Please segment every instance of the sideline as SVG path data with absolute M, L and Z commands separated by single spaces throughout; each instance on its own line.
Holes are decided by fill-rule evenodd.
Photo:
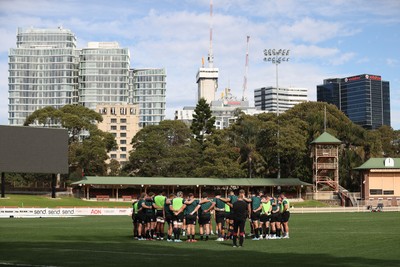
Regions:
M 132 212 L 132 208 L 124 207 L 117 208 L 101 207 L 70 207 L 48 208 L 30 208 L 8 207 L 0 207 L 0 219 L 3 218 L 61 218 L 91 216 L 93 215 L 98 216 L 131 216 Z M 363 206 L 358 207 L 294 207 L 290 208 L 290 212 L 294 214 L 317 213 L 347 213 L 372 212 Z M 400 205 L 395 207 L 384 207 L 383 212 L 400 212 Z
M 0 218 L 34 218 L 69 217 L 77 217 L 95 215 L 101 215 L 110 216 L 121 215 L 130 216 L 132 213 L 132 208 L 128 208 L 123 207 L 119 208 L 99 207 L 70 207 L 48 208 L 31 208 L 9 207 L 0 207 Z

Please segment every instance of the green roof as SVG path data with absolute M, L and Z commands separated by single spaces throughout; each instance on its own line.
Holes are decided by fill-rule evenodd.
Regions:
M 103 176 L 86 176 L 83 180 L 72 183 L 76 185 L 80 184 L 87 185 L 85 184 L 94 185 L 149 185 L 192 186 L 205 186 L 203 185 L 212 186 L 225 186 L 229 185 L 234 186 L 296 186 L 303 185 L 307 186 L 311 184 L 302 181 L 297 178 L 284 178 L 278 179 L 256 178 L 188 178 L 166 177 L 125 177 Z
M 372 169 L 400 169 L 400 158 L 370 158 L 370 159 L 360 166 L 354 169 L 357 169 L 355 170 Z M 393 160 L 392 164 L 390 164 L 391 159 Z M 387 163 L 385 166 L 385 161 L 387 161 Z
M 311 144 L 341 144 L 342 142 L 338 139 L 330 134 L 326 132 L 325 132 L 322 134 L 313 141 L 312 140 Z

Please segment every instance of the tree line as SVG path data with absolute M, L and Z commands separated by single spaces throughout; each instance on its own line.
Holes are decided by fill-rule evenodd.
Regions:
M 324 110 L 326 106 L 326 131 L 342 141 L 340 148 L 340 182 L 342 186 L 350 190 L 358 190 L 360 185 L 360 174 L 352 169 L 359 166 L 371 157 L 399 157 L 400 151 L 400 131 L 394 131 L 391 127 L 383 126 L 377 130 L 366 130 L 350 121 L 348 117 L 335 106 L 320 102 L 310 102 L 299 104 L 279 116 L 273 113 L 264 113 L 257 115 L 246 115 L 238 111 L 237 121 L 227 129 L 217 130 L 212 127 L 215 119 L 211 117 L 210 108 L 204 100 L 200 100 L 195 110 L 194 120 L 190 128 L 181 121 L 164 121 L 156 126 L 149 126 L 139 131 L 132 141 L 133 149 L 130 154 L 129 163 L 122 168 L 126 174 L 136 176 L 189 177 L 227 177 L 276 178 L 278 171 L 278 152 L 280 156 L 281 178 L 298 178 L 307 182 L 312 182 L 312 173 L 311 142 L 324 132 L 325 126 L 325 119 Z
M 131 141 L 133 148 L 125 165 L 121 166 L 113 159 L 106 165 L 107 152 L 118 147 L 111 133 L 101 132 L 95 124 L 102 121 L 101 115 L 94 111 L 81 106 L 68 105 L 58 110 L 50 107 L 38 110 L 26 119 L 25 125 L 60 126 L 69 129 L 69 159 L 70 173 L 63 178 L 67 183 L 81 179 L 82 175 L 122 175 L 150 177 L 154 176 L 165 177 L 177 177 L 276 178 L 278 171 L 278 152 L 280 157 L 281 178 L 298 178 L 307 182 L 312 182 L 312 173 L 311 142 L 324 132 L 324 111 L 326 107 L 326 131 L 342 141 L 339 160 L 340 169 L 339 173 L 341 185 L 350 190 L 359 190 L 360 174 L 352 170 L 372 157 L 400 157 L 400 133 L 387 126 L 383 126 L 377 130 L 366 130 L 350 121 L 345 114 L 332 105 L 320 102 L 310 102 L 299 104 L 278 116 L 273 113 L 264 113 L 256 115 L 247 115 L 237 110 L 237 120 L 229 127 L 222 130 L 215 129 L 210 107 L 203 98 L 196 106 L 191 127 L 181 121 L 166 120 L 157 125 L 147 126 L 140 130 Z M 38 179 L 38 175 L 15 175 L 10 177 L 18 181 Z

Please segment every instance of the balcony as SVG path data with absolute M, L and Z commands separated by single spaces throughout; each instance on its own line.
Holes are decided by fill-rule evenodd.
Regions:
M 314 169 L 336 169 L 338 168 L 338 164 L 336 163 L 314 163 L 314 167 L 317 167 Z
M 337 150 L 327 149 L 317 149 L 316 152 L 317 157 L 337 157 L 338 155 Z

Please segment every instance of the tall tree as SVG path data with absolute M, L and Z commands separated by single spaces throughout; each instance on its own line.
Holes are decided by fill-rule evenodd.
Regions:
M 243 167 L 243 168 L 247 170 L 247 176 L 251 178 L 252 177 L 260 177 L 264 172 L 266 163 L 263 157 L 259 152 L 258 145 L 259 138 L 261 132 L 264 127 L 263 122 L 256 116 L 246 115 L 242 113 L 238 118 L 236 122 L 231 126 L 229 130 L 234 146 L 238 148 L 239 152 L 239 160 Z
M 212 133 L 215 129 L 214 122 L 215 124 L 215 117 L 212 116 L 212 113 L 209 105 L 204 98 L 201 98 L 197 104 L 195 109 L 194 111 L 192 124 L 190 128 L 196 139 L 196 140 L 200 142 L 200 144 L 203 144 L 206 135 L 208 135 Z
M 194 173 L 196 177 L 208 177 L 229 178 L 233 178 L 246 177 L 247 171 L 243 169 L 239 161 L 240 154 L 238 149 L 232 145 L 227 131 L 221 130 L 216 130 L 213 134 L 208 137 L 204 144 L 200 163 L 198 164 L 197 168 Z
M 132 175 L 143 176 L 156 176 L 169 177 L 174 176 L 179 177 L 184 176 L 188 177 L 193 176 L 193 171 L 196 167 L 198 163 L 200 149 L 198 143 L 194 141 L 190 130 L 187 125 L 180 121 L 165 120 L 158 125 L 148 126 L 139 131 L 132 140 L 133 149 L 130 154 L 129 163 L 125 166 L 124 171 L 128 172 Z

